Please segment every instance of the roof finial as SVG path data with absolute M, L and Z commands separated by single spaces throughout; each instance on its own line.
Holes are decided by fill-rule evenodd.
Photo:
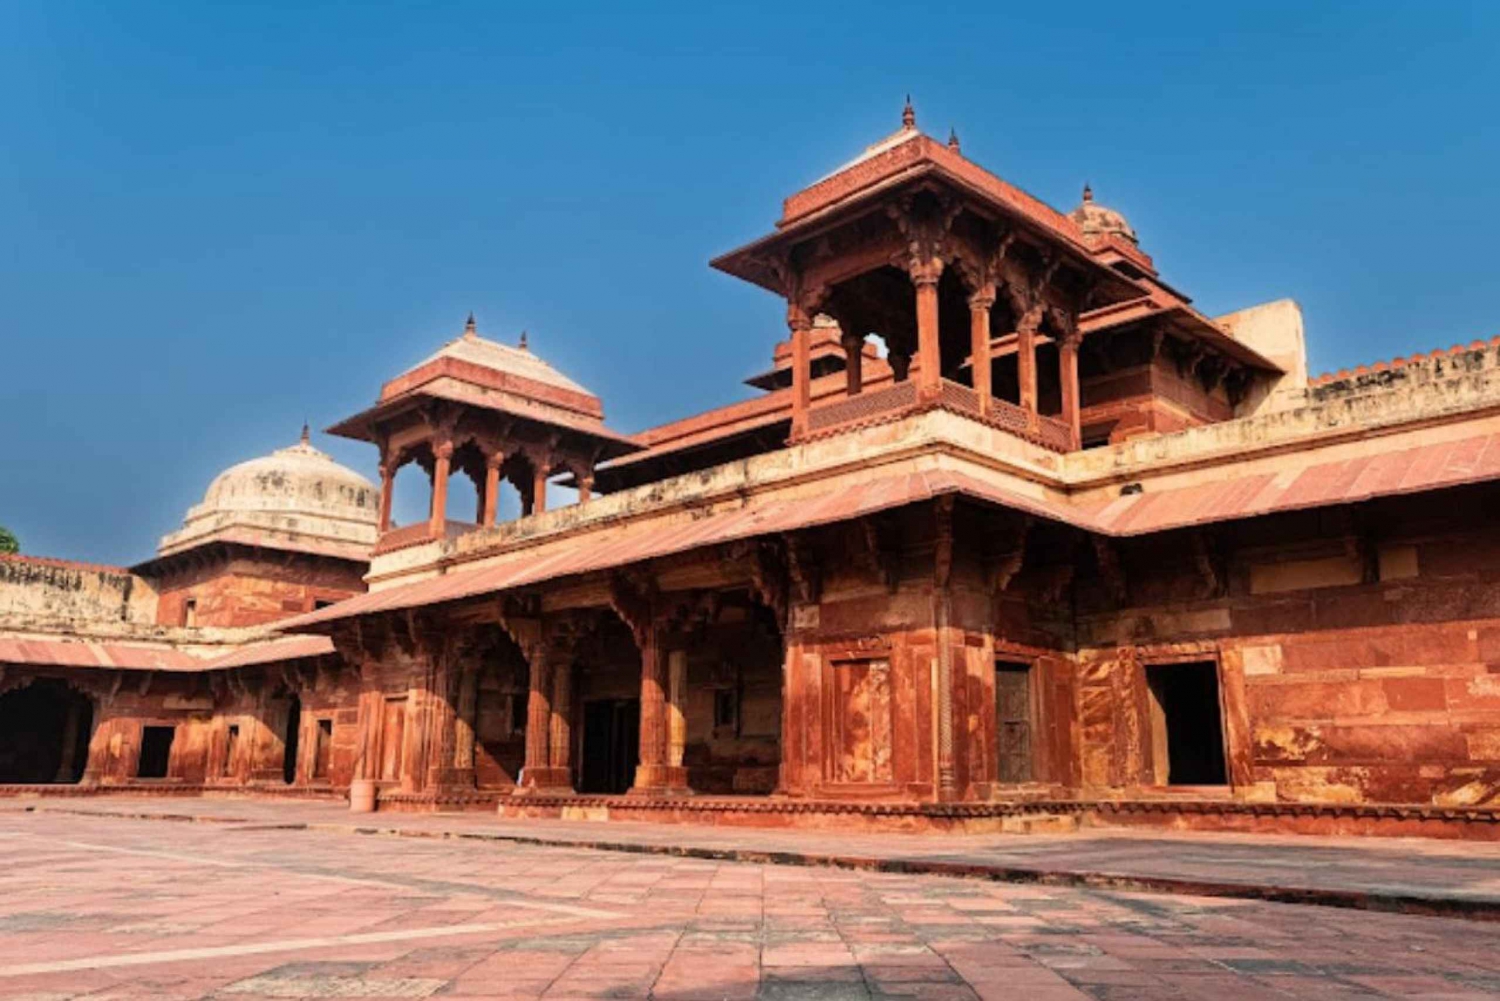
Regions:
M 1088 203 L 1093 201 L 1093 193 L 1090 185 L 1086 182 L 1083 189 L 1082 196 L 1083 202 Z
M 952 151 L 956 153 L 960 152 L 960 141 L 955 129 L 950 126 L 950 135 L 948 139 L 948 148 Z
M 528 350 L 528 333 L 524 328 L 520 335 L 519 342 L 519 348 L 522 350 Z
M 464 332 L 465 336 L 477 336 L 477 327 L 474 315 L 471 310 L 467 318 Z
M 902 113 L 902 120 L 903 128 L 908 129 L 914 129 L 916 118 L 910 95 L 908 93 Z
M 306 445 L 310 444 L 310 430 L 309 423 L 305 420 L 302 426 L 300 438 L 301 444 Z

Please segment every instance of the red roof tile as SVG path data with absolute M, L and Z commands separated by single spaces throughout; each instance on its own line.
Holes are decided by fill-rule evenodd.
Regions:
M 36 666 L 52 666 L 105 669 L 183 671 L 201 669 L 203 661 L 186 653 L 170 648 L 119 642 L 99 642 L 68 639 L 36 638 L 0 638 L 0 663 Z

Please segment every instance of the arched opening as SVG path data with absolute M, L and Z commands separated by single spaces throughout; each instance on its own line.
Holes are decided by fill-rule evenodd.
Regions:
M 82 778 L 94 722 L 92 701 L 59 679 L 37 679 L 30 684 L 0 696 L 0 783 L 77 783 Z
M 299 696 L 293 694 L 288 701 L 284 738 L 284 753 L 282 769 L 283 782 L 289 785 L 295 783 L 297 770 L 301 723 L 301 708 Z
M 392 528 L 427 521 L 430 513 L 430 479 L 416 461 L 406 461 L 397 469 L 394 480 L 392 510 Z

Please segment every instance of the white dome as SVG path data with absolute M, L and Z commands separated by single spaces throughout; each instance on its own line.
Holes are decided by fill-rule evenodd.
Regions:
M 189 510 L 182 529 L 163 538 L 159 551 L 161 556 L 216 540 L 365 559 L 377 535 L 379 491 L 371 482 L 310 445 L 306 429 L 299 443 L 230 467 L 212 481 L 202 502 Z

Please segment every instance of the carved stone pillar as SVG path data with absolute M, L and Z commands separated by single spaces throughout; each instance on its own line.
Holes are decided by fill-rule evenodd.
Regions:
M 1078 369 L 1078 347 L 1082 337 L 1075 332 L 1058 339 L 1058 347 L 1062 410 L 1061 417 L 1070 429 L 1070 450 L 1078 450 L 1081 444 L 1080 395 Z
M 594 475 L 591 469 L 588 472 L 576 477 L 577 484 L 578 500 L 579 503 L 586 503 L 591 500 L 594 483 Z
M 383 534 L 391 529 L 393 489 L 396 470 L 393 464 L 387 463 L 380 466 L 381 484 L 381 490 L 379 512 L 379 532 Z
M 547 480 L 551 470 L 551 461 L 549 457 L 543 456 L 533 459 L 534 467 L 531 514 L 542 514 L 546 509 L 546 498 Z
M 567 770 L 554 768 L 552 758 L 552 743 L 554 704 L 554 666 L 560 661 L 548 638 L 543 637 L 540 623 L 533 622 L 527 624 L 537 639 L 519 643 L 529 666 L 529 689 L 525 743 L 525 756 L 521 782 L 523 792 L 565 792 L 571 790 L 571 778 Z
M 791 333 L 792 359 L 792 411 L 791 436 L 794 440 L 807 433 L 811 394 L 810 347 L 812 320 L 806 312 L 795 305 L 790 305 L 788 312 L 788 323 Z
M 1038 410 L 1035 336 L 1040 320 L 1040 314 L 1029 312 L 1022 315 L 1017 328 L 1017 365 L 1020 407 L 1034 420 Z
M 862 370 L 864 338 L 855 333 L 846 332 L 841 335 L 841 344 L 846 356 L 846 375 L 847 395 L 852 396 L 858 395 L 862 390 Z
M 437 539 L 444 538 L 446 530 L 446 510 L 448 483 L 451 472 L 451 459 L 454 448 L 452 441 L 442 441 L 434 444 L 433 448 L 435 459 L 432 485 L 430 515 L 430 537 Z
M 986 414 L 991 410 L 992 391 L 990 337 L 990 317 L 995 298 L 994 284 L 987 284 L 970 296 L 969 301 L 971 324 L 971 366 L 973 387 L 977 396 L 981 413 Z
M 681 795 L 689 793 L 685 768 L 668 760 L 671 726 L 669 714 L 670 680 L 669 655 L 664 648 L 664 631 L 654 623 L 646 632 L 641 646 L 642 672 L 640 731 L 640 761 L 631 795 Z
M 550 765 L 553 772 L 567 777 L 567 787 L 572 788 L 571 773 L 571 732 L 573 664 L 571 656 L 554 662 L 552 668 L 552 691 L 550 729 Z
M 935 504 L 936 524 L 934 596 L 934 616 L 936 652 L 938 797 L 941 801 L 951 801 L 958 798 L 954 756 L 954 679 L 953 646 L 951 633 L 951 595 L 950 588 L 954 541 L 953 518 L 954 497 L 950 494 L 939 497 Z
M 466 771 L 472 775 L 475 761 L 477 697 L 480 671 L 478 664 L 468 664 L 461 677 L 457 709 L 455 744 L 453 767 L 461 772 Z
M 504 453 L 498 450 L 486 456 L 486 481 L 481 501 L 482 507 L 480 524 L 486 527 L 495 525 L 496 520 L 500 487 L 500 471 L 506 457 Z
M 686 723 L 685 710 L 687 667 L 687 650 L 672 650 L 667 657 L 668 690 L 667 695 L 667 748 L 666 763 L 670 769 L 682 769 L 686 739 Z
M 943 269 L 942 259 L 933 259 L 911 268 L 911 276 L 916 292 L 916 310 L 918 341 L 918 395 L 925 398 L 935 398 L 941 393 L 941 351 L 939 318 L 938 285 Z

